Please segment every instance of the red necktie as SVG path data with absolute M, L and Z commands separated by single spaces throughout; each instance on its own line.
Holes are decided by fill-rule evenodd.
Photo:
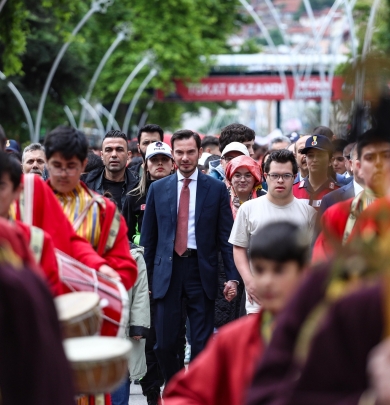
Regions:
M 188 235 L 188 223 L 189 213 L 190 191 L 188 187 L 191 179 L 184 179 L 183 184 L 180 195 L 179 206 L 177 218 L 177 224 L 176 233 L 175 244 L 174 248 L 176 253 L 180 256 L 184 254 L 187 249 Z

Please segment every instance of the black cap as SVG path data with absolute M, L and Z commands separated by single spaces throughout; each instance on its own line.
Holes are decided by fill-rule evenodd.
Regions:
M 302 154 L 306 154 L 309 150 L 310 149 L 316 149 L 325 151 L 329 153 L 333 153 L 333 146 L 331 142 L 326 136 L 320 135 L 312 135 L 307 139 L 305 144 L 305 148 L 302 149 Z

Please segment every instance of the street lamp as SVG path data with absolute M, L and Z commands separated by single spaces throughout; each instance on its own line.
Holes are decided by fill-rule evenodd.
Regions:
M 146 64 L 150 62 L 152 58 L 151 53 L 147 52 L 143 58 L 137 65 L 129 75 L 123 84 L 116 97 L 110 112 L 111 116 L 107 124 L 106 128 L 106 132 L 111 131 L 113 124 L 113 120 L 115 116 L 120 103 L 127 89 L 135 77 L 138 73 Z
M 89 103 L 95 85 L 100 74 L 108 60 L 114 51 L 121 42 L 129 37 L 130 33 L 130 28 L 128 24 L 123 24 L 125 25 L 121 26 L 114 41 L 108 49 L 101 60 L 95 72 L 94 73 L 85 96 L 84 99 Z M 85 119 L 85 110 L 84 106 L 82 106 L 79 123 L 79 129 L 82 129 Z
M 74 29 L 71 34 L 68 41 L 63 45 L 54 62 L 47 78 L 45 84 L 40 100 L 36 119 L 35 130 L 35 141 L 37 142 L 39 138 L 42 117 L 45 103 L 47 95 L 55 73 L 61 60 L 65 53 L 71 43 L 71 40 L 76 36 L 79 31 L 85 24 L 92 15 L 97 12 L 105 12 L 109 6 L 113 4 L 114 0 L 93 0 L 90 8 Z
M 126 113 L 126 114 L 123 125 L 123 131 L 126 135 L 127 133 L 131 118 L 135 107 L 138 101 L 140 96 L 146 87 L 153 78 L 157 75 L 159 69 L 153 68 L 149 73 L 147 76 L 143 81 L 137 90 L 132 100 Z

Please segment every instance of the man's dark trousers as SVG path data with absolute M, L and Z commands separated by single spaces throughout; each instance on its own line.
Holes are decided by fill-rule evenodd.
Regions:
M 182 301 L 186 300 L 186 308 L 191 328 L 191 361 L 202 351 L 213 332 L 214 324 L 214 305 L 215 301 L 208 298 L 202 286 L 199 270 L 197 256 L 183 257 L 174 254 L 171 280 L 169 288 L 164 298 L 155 300 L 155 324 L 157 339 L 155 350 L 166 383 L 181 369 L 177 351 L 178 334 L 181 330 L 182 316 Z

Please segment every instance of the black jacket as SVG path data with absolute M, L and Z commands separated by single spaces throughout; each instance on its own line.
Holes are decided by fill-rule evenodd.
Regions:
M 101 195 L 103 195 L 105 190 L 103 190 L 103 179 L 105 167 L 101 167 L 103 168 L 98 168 L 82 176 L 81 175 L 81 179 L 87 186 L 89 188 Z M 139 176 L 137 172 L 129 168 L 127 168 L 125 172 L 125 183 L 123 187 L 121 200 L 123 208 L 127 194 L 137 186 L 139 182 Z

